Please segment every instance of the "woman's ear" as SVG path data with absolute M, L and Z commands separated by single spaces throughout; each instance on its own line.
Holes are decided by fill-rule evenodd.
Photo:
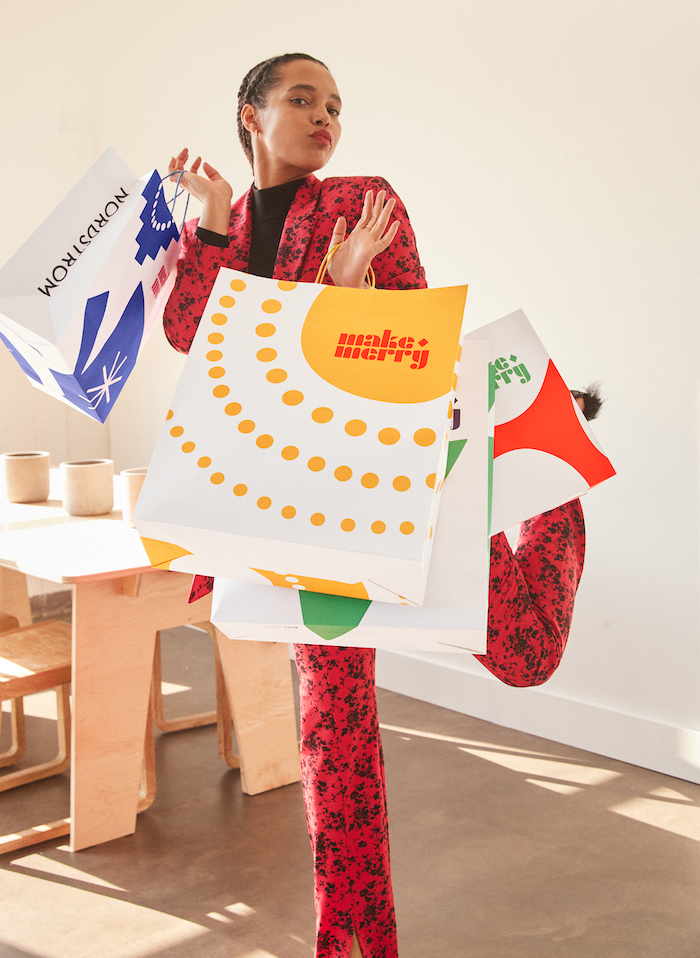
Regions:
M 247 131 L 253 135 L 259 131 L 258 118 L 257 110 L 250 104 L 245 104 L 241 112 L 241 120 L 244 127 Z

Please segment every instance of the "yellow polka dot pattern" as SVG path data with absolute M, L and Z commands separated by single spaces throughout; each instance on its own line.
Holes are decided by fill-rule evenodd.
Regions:
M 424 428 L 416 431 L 413 438 L 417 445 L 425 447 L 433 444 L 436 440 L 436 434 L 432 429 Z
M 335 478 L 340 481 L 348 481 L 353 475 L 351 467 L 339 465 L 334 472 Z M 327 462 L 321 457 L 311 457 L 307 463 L 309 470 L 320 473 L 325 467 Z M 368 489 L 376 487 L 379 483 L 379 477 L 373 473 L 365 473 L 361 478 L 361 484 Z M 400 492 L 410 488 L 409 477 L 399 476 L 393 479 L 393 487 Z M 296 459 L 300 451 L 292 445 L 282 448 L 281 457 L 289 461 Z M 270 448 L 274 443 L 273 436 L 262 434 L 256 438 L 256 445 L 260 448 Z M 340 522 L 340 528 L 346 532 L 354 531 L 357 525 L 354 519 L 347 517 Z M 242 433 L 250 433 L 256 428 L 252 420 L 242 420 L 237 427 Z M 386 523 L 381 520 L 374 520 L 371 525 L 371 531 L 375 534 L 383 534 L 386 530 Z M 286 505 L 281 509 L 280 514 L 287 519 L 295 518 L 298 512 L 294 506 Z M 327 518 L 321 513 L 315 513 L 310 516 L 310 523 L 317 527 L 325 524 Z M 267 496 L 262 496 L 257 499 L 257 507 L 264 511 L 272 506 L 272 499 Z M 244 483 L 239 483 L 233 486 L 233 494 L 241 498 L 247 494 L 248 488 Z M 225 480 L 225 474 L 221 472 L 213 472 L 210 477 L 210 482 L 214 485 L 222 485 Z M 201 469 L 210 468 L 212 461 L 210 456 L 201 456 L 196 463 Z M 414 524 L 407 521 L 400 524 L 401 534 L 410 535 L 414 530 Z M 195 442 L 187 441 L 181 447 L 183 452 L 189 453 L 195 450 Z M 173 426 L 170 431 L 174 437 L 181 437 L 184 431 L 181 426 Z M 235 407 L 236 413 L 241 411 L 240 404 L 233 403 L 228 406 Z
M 399 431 L 393 428 L 386 428 L 379 431 L 378 438 L 381 443 L 388 445 L 392 445 L 398 442 L 400 438 L 400 434 Z
M 365 433 L 367 428 L 366 424 L 360 420 L 352 420 L 346 423 L 345 429 L 346 433 L 351 436 L 359 436 Z
M 333 411 L 325 407 L 319 407 L 312 412 L 312 419 L 318 423 L 328 423 L 333 417 Z
M 393 427 L 385 427 L 378 432 L 376 439 L 385 446 L 396 445 L 401 439 L 401 432 Z M 428 447 L 437 440 L 433 429 L 423 428 L 414 431 L 413 440 L 419 446 Z M 333 409 L 321 405 L 310 412 L 313 421 L 319 424 L 330 423 L 334 417 Z M 367 424 L 360 419 L 346 421 L 344 429 L 348 436 L 361 437 L 367 432 Z M 281 399 L 286 406 L 298 406 L 304 401 L 304 393 L 293 389 L 283 392 Z M 271 384 L 280 384 L 288 379 L 287 371 L 278 367 L 267 371 L 266 378 Z M 257 350 L 256 357 L 261 363 L 272 363 L 279 354 L 275 348 L 264 347 Z M 380 478 L 376 473 L 366 472 L 360 478 L 360 485 L 370 491 L 380 485 Z M 272 322 L 258 323 L 255 332 L 262 339 L 273 337 L 278 330 Z M 350 466 L 342 465 L 335 468 L 333 475 L 338 482 L 347 482 L 353 477 L 353 470 Z M 271 316 L 282 309 L 282 303 L 275 299 L 267 299 L 261 305 L 261 311 Z M 394 490 L 404 492 L 411 488 L 411 479 L 406 476 L 395 476 L 391 483 Z M 307 460 L 308 469 L 313 472 L 322 472 L 327 463 L 322 456 L 313 456 Z M 254 441 L 259 449 L 268 449 L 274 445 L 274 436 L 260 433 Z M 299 449 L 295 446 L 285 446 L 280 453 L 283 460 L 292 461 L 299 457 Z M 238 422 L 238 431 L 245 435 L 255 431 L 256 425 L 253 420 L 245 419 Z M 230 388 L 224 384 L 217 384 L 212 391 L 214 398 L 226 398 L 230 393 Z M 229 402 L 224 408 L 225 415 L 238 416 L 242 411 L 241 403 Z M 210 379 L 220 379 L 227 374 L 224 366 L 213 365 L 208 372 Z M 210 349 L 205 356 L 210 363 L 220 363 L 224 357 L 220 349 Z M 388 525 L 382 520 L 376 519 L 370 525 L 372 533 L 380 535 L 386 531 Z M 297 515 L 297 509 L 291 505 L 284 505 L 279 512 L 284 519 L 294 519 Z M 207 341 L 214 346 L 222 345 L 225 338 L 222 332 L 208 333 Z M 318 511 L 309 517 L 310 523 L 318 528 L 326 523 L 326 516 Z M 224 313 L 215 313 L 209 318 L 214 326 L 224 326 L 229 318 Z M 340 528 L 346 532 L 355 531 L 357 523 L 354 519 L 347 517 L 340 522 Z M 411 521 L 403 521 L 398 528 L 403 535 L 411 535 L 416 529 Z M 248 494 L 248 486 L 243 483 L 236 483 L 231 491 L 239 498 Z M 267 496 L 261 496 L 255 501 L 259 509 L 264 510 L 271 508 L 272 500 Z M 227 310 L 235 305 L 234 297 L 226 295 L 219 298 L 219 304 Z M 223 472 L 213 472 L 210 477 L 212 485 L 221 485 L 226 481 Z M 196 463 L 201 469 L 210 468 L 212 461 L 210 456 L 201 456 Z M 297 283 L 279 280 L 277 286 L 282 291 L 294 290 Z M 247 288 L 244 281 L 235 279 L 230 284 L 232 290 L 240 292 Z M 195 450 L 195 442 L 187 441 L 180 446 L 185 454 Z M 180 438 L 185 430 L 180 426 L 175 426 L 169 431 L 174 438 Z M 432 473 L 424 479 L 428 488 L 435 488 L 436 474 Z M 173 418 L 173 410 L 168 410 L 166 419 Z M 450 402 L 448 418 L 452 417 L 452 406 Z M 439 492 L 443 481 L 436 487 Z

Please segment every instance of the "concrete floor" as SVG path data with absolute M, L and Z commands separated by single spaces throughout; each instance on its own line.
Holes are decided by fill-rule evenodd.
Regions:
M 379 702 L 387 767 L 394 879 L 401 958 L 700 958 L 700 787 L 379 690 Z M 156 736 L 158 795 L 132 836 L 70 855 L 62 839 L 0 857 L 0 958 L 311 958 L 314 932 L 311 861 L 299 785 L 252 797 L 241 794 L 238 772 L 218 762 L 214 727 Z M 213 673 L 209 638 L 185 629 L 171 631 L 164 643 L 164 675 L 171 684 L 167 711 L 180 714 L 212 707 Z M 0 834 L 68 815 L 68 775 L 0 794 Z M 26 699 L 32 763 L 49 756 L 54 728 L 46 695 Z M 9 722 L 3 723 L 0 751 L 6 747 Z

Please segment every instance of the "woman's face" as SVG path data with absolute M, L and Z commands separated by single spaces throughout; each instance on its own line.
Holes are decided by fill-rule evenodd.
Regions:
M 306 176 L 324 166 L 333 154 L 341 133 L 339 118 L 341 103 L 335 83 L 331 75 L 324 67 L 312 61 L 298 60 L 279 67 L 280 82 L 268 93 L 265 107 L 259 109 L 247 104 L 241 113 L 244 126 L 250 131 L 253 149 L 255 181 L 258 188 L 266 188 Z

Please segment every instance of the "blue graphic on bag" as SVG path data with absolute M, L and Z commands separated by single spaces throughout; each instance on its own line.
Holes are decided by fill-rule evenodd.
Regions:
M 7 347 L 26 375 L 37 382 L 42 383 L 41 377 L 37 374 L 28 361 L 16 348 L 7 337 L 0 333 L 0 339 Z
M 62 374 L 51 370 L 65 398 L 96 420 L 104 422 L 135 364 L 144 330 L 145 310 L 143 287 L 140 282 L 127 305 L 117 325 L 95 359 L 84 369 L 96 340 L 106 309 L 109 291 L 88 299 L 85 311 L 82 342 L 74 374 Z
M 154 172 L 147 184 L 142 194 L 147 203 L 140 215 L 143 225 L 136 237 L 139 248 L 134 259 L 142 266 L 147 255 L 154 261 L 160 249 L 167 249 L 172 241 L 179 239 L 179 231 L 174 222 L 172 213 L 168 206 L 163 193 L 163 187 L 158 173 Z

